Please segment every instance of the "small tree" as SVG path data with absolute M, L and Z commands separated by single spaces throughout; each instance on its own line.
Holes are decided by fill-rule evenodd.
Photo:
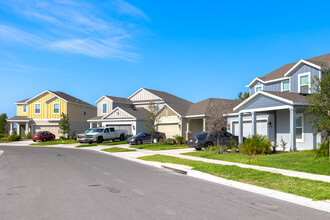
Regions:
M 6 113 L 2 113 L 0 116 L 0 134 L 4 134 L 6 133 L 7 121 L 8 118 Z
M 70 125 L 69 118 L 67 114 L 62 113 L 61 116 L 59 123 L 59 133 L 61 133 L 68 138 L 68 135 L 70 131 Z
M 217 152 L 219 155 L 221 151 L 220 148 L 219 140 L 221 133 L 225 131 L 227 126 L 227 120 L 224 116 L 225 111 L 224 106 L 222 103 L 216 101 L 211 99 L 210 104 L 208 107 L 207 112 L 208 117 L 206 123 L 207 123 L 208 135 L 210 135 L 215 136 L 217 141 L 216 144 L 217 148 Z
M 311 81 L 312 88 L 316 91 L 312 94 L 307 96 L 308 102 L 309 102 L 308 109 L 306 112 L 308 116 L 307 118 L 308 122 L 313 124 L 313 129 L 315 129 L 315 134 L 321 134 L 323 142 L 322 146 L 326 147 L 325 142 L 328 141 L 328 155 L 330 156 L 329 152 L 330 150 L 330 68 L 321 68 L 322 75 L 321 79 L 316 77 Z M 324 149 L 319 149 L 322 150 L 324 151 Z
M 250 97 L 250 93 L 246 92 L 244 92 L 244 96 L 242 92 L 241 91 L 238 95 L 238 100 L 244 101 L 245 100 Z
M 148 107 L 148 111 L 146 121 L 144 125 L 148 128 L 147 133 L 151 135 L 151 143 L 153 143 L 153 137 L 156 133 L 156 129 L 157 115 L 158 108 L 157 107 L 154 103 L 151 102 Z

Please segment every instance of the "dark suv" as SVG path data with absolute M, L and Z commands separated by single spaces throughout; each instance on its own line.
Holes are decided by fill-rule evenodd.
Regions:
M 136 144 L 137 145 L 145 143 L 151 143 L 151 135 L 146 133 L 147 132 L 141 132 L 135 136 L 133 136 L 127 139 L 127 143 L 131 144 L 132 145 Z M 166 137 L 165 133 L 157 132 L 156 133 L 152 138 L 158 142 L 159 142 L 166 139 Z
M 201 150 L 202 148 L 206 148 L 210 146 L 215 146 L 217 143 L 216 136 L 210 134 L 209 135 L 207 131 L 205 132 L 203 132 L 199 133 L 193 137 L 188 140 L 188 146 L 196 149 L 197 150 Z M 237 141 L 235 142 L 238 143 L 238 136 L 233 135 L 225 131 L 222 131 L 219 137 L 219 144 L 222 145 L 230 146 L 231 138 L 233 138 Z

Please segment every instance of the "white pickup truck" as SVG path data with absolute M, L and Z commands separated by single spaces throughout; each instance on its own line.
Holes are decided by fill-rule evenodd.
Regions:
M 103 141 L 107 141 L 111 140 L 114 141 L 120 139 L 118 140 L 123 141 L 125 140 L 127 135 L 127 131 L 126 129 L 120 130 L 115 130 L 115 128 L 111 127 L 103 127 L 101 128 L 94 128 L 86 130 L 85 134 L 80 134 L 77 136 L 85 136 L 85 140 L 83 141 L 77 141 L 82 142 L 94 143 L 92 142 L 102 143 Z

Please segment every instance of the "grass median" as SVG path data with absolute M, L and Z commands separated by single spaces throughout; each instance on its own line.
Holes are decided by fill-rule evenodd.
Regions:
M 157 143 L 155 144 L 147 144 L 135 145 L 131 145 L 130 148 L 142 149 L 149 150 L 157 151 L 160 150 L 170 150 L 177 149 L 188 148 L 188 145 L 186 144 L 178 145 L 174 145 L 162 143 Z
M 193 169 L 223 178 L 254 185 L 266 188 L 288 193 L 316 200 L 325 200 L 330 199 L 330 183 L 319 181 L 304 179 L 293 177 L 286 176 L 279 174 L 251 169 L 246 168 L 242 168 L 235 166 L 223 165 L 208 163 L 169 156 L 162 155 L 158 155 L 146 156 L 137 158 L 148 161 L 154 161 L 166 163 L 170 163 L 190 166 L 194 168 Z
M 43 146 L 50 145 L 66 144 L 74 144 L 79 143 L 75 140 L 56 140 L 54 141 L 38 142 L 36 142 L 29 145 Z
M 124 148 L 113 147 L 111 148 L 102 149 L 102 151 L 113 153 L 118 152 L 128 152 L 135 151 L 137 150 Z
M 249 163 L 249 156 L 238 153 L 217 154 L 211 151 L 203 151 L 184 153 L 184 155 L 194 156 L 199 157 L 218 160 L 241 163 L 245 164 L 262 166 L 269 167 L 292 170 L 297 171 L 309 173 L 325 175 L 330 175 L 330 160 L 327 158 L 323 158 L 318 159 L 314 162 L 316 156 L 314 152 L 311 150 L 295 152 L 289 152 L 276 154 L 264 155 L 257 155 L 257 161 L 252 157 Z

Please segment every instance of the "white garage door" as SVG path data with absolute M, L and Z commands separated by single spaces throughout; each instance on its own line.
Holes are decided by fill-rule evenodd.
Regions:
M 111 124 L 107 124 L 106 127 L 113 127 L 117 130 L 122 130 L 126 129 L 129 135 L 132 134 L 132 128 L 131 124 L 124 124 L 120 125 L 116 124 L 118 125 L 114 124 L 115 125 Z
M 268 131 L 267 120 L 260 120 L 262 121 L 258 121 L 257 124 L 257 133 L 261 135 L 267 136 Z
M 268 130 L 267 124 L 267 120 L 260 120 L 258 121 L 257 122 L 257 126 L 256 132 L 261 135 L 266 135 L 267 137 L 267 128 Z M 243 136 L 246 137 L 250 136 L 252 132 L 252 122 L 250 121 L 247 121 L 243 122 Z M 232 133 L 237 136 L 238 136 L 238 130 L 239 132 L 238 126 L 238 122 L 233 122 Z
M 172 138 L 177 135 L 179 135 L 179 129 L 177 124 L 162 124 L 157 126 L 157 130 L 160 132 L 164 132 L 166 136 L 166 138 Z

